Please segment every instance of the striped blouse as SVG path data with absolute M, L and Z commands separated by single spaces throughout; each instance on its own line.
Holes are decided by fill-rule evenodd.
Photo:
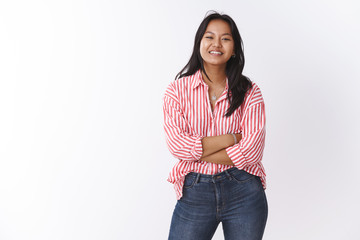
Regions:
M 243 104 L 228 118 L 224 116 L 229 106 L 227 98 L 228 84 L 228 80 L 226 80 L 226 86 L 221 96 L 217 100 L 213 111 L 212 111 L 208 95 L 208 86 L 204 81 L 200 70 L 193 74 L 173 81 L 167 86 L 163 99 L 164 127 L 167 147 L 173 156 L 178 160 L 172 169 L 168 177 L 167 181 L 173 184 L 178 201 L 182 196 L 182 191 L 185 175 L 191 172 L 195 172 L 205 174 L 216 174 L 230 168 L 234 167 L 260 177 L 264 190 L 266 187 L 266 176 L 264 168 L 261 161 L 263 155 L 265 140 L 265 110 L 264 101 L 260 89 L 256 83 L 252 82 L 252 87 L 246 94 Z M 209 136 L 215 136 L 232 133 L 241 133 L 243 138 L 238 143 L 225 149 L 235 166 L 212 163 L 199 160 L 202 155 L 202 147 L 201 138 Z

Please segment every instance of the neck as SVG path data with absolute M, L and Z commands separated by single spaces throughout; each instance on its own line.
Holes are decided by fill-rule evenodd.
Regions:
M 226 77 L 226 65 L 218 66 L 209 66 L 206 64 L 204 64 L 204 68 L 207 74 L 211 80 L 211 83 L 210 81 L 206 76 L 204 72 L 202 70 L 202 76 L 205 82 L 209 85 L 222 85 L 225 83 Z

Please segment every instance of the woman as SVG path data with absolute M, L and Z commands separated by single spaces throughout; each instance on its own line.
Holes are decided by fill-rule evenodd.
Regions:
M 173 214 L 168 239 L 197 240 L 211 239 L 215 232 L 219 223 L 222 222 L 225 240 L 243 239 L 248 240 L 262 239 L 267 219 L 268 209 L 265 191 L 266 186 L 264 169 L 261 162 L 263 154 L 265 138 L 265 116 L 264 101 L 259 87 L 242 74 L 244 66 L 244 57 L 241 37 L 234 21 L 227 15 L 214 13 L 207 16 L 200 25 L 197 31 L 192 55 L 188 63 L 168 86 L 163 99 L 164 121 L 164 126 L 168 148 L 174 157 L 178 159 L 169 176 L 168 181 L 174 184 L 177 200 Z

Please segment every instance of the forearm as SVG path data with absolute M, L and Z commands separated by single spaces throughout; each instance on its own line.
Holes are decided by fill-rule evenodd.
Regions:
M 200 161 L 202 161 L 219 164 L 226 165 L 230 165 L 234 166 L 233 162 L 231 160 L 227 154 L 226 150 L 224 149 L 222 149 L 218 151 L 205 157 L 202 157 L 201 156 Z
M 203 152 L 202 157 L 206 157 L 221 150 L 231 146 L 235 143 L 234 138 L 232 134 L 225 134 L 223 135 L 216 136 L 204 137 L 202 140 L 202 146 Z

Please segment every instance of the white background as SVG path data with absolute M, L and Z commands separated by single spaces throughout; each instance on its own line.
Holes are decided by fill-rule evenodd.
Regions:
M 77 239 L 167 239 L 173 209 L 176 203 L 175 192 L 166 179 L 176 161 L 167 150 L 163 131 L 162 98 L 166 87 L 189 59 L 196 30 L 208 10 L 216 10 L 230 15 L 236 22 L 244 42 L 246 63 L 244 73 L 260 86 L 265 100 L 267 119 L 267 137 L 263 162 L 267 172 L 269 215 L 264 240 L 359 239 L 360 192 L 359 188 L 360 82 L 360 9 L 358 1 L 279 1 L 96 1 L 11 1 L 0 2 L 0 240 L 34 239 L 38 240 Z M 213 239 L 223 239 L 221 223 Z

